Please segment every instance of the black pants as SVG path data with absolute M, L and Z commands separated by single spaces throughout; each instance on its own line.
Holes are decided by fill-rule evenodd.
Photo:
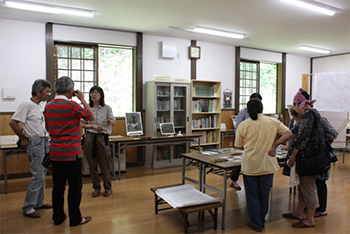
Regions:
M 318 212 L 324 212 L 326 211 L 327 201 L 327 188 L 326 181 L 320 180 L 316 180 L 317 192 L 319 201 L 319 205 L 321 205 L 315 210 Z
M 69 190 L 68 188 L 68 211 L 70 222 L 70 226 L 74 226 L 79 225 L 82 220 L 80 209 L 80 205 L 82 194 L 82 159 L 78 157 L 76 161 L 72 161 L 62 162 L 52 161 L 53 169 L 53 188 L 52 192 L 53 214 L 52 218 L 56 225 L 61 224 L 66 216 L 64 210 L 64 195 L 66 183 L 68 179 Z
M 238 167 L 240 168 L 237 168 L 233 170 L 232 170 L 230 178 L 232 181 L 238 181 L 239 175 L 241 170 L 241 166 Z

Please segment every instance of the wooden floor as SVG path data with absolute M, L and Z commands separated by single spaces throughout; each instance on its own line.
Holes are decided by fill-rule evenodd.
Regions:
M 85 225 L 70 228 L 68 220 L 56 227 L 51 219 L 53 210 L 40 210 L 42 217 L 38 219 L 29 218 L 24 216 L 21 211 L 29 178 L 9 180 L 9 194 L 3 194 L 4 188 L 3 181 L 1 181 L 2 191 L 0 197 L 1 201 L 0 234 L 11 233 L 183 233 L 183 220 L 178 211 L 173 209 L 161 212 L 156 216 L 154 212 L 154 196 L 149 188 L 170 184 L 181 183 L 181 167 L 152 170 L 145 167 L 127 168 L 127 173 L 122 174 L 122 180 L 112 181 L 113 193 L 108 199 L 100 195 L 97 199 L 90 196 L 93 191 L 89 177 L 84 178 L 83 195 L 80 208 L 83 216 L 92 216 L 92 221 Z M 282 213 L 292 211 L 298 202 L 297 195 L 290 194 L 288 185 L 289 177 L 281 176 L 281 169 L 275 174 L 273 187 L 271 191 L 271 202 L 266 224 L 263 233 L 350 233 L 350 176 L 349 172 L 350 154 L 347 154 L 346 162 L 342 165 L 342 156 L 338 162 L 332 166 L 331 176 L 328 182 L 328 216 L 315 219 L 316 227 L 307 229 L 296 229 L 291 226 L 296 221 L 283 219 Z M 201 233 L 256 233 L 246 225 L 248 218 L 244 188 L 242 176 L 239 181 L 243 188 L 240 192 L 228 187 L 227 200 L 226 229 L 221 231 L 221 209 L 219 213 L 219 227 L 215 232 L 212 228 Z M 47 175 L 46 202 L 51 203 L 52 177 Z M 209 183 L 218 187 L 221 186 L 221 178 L 215 175 L 210 175 L 206 178 Z M 196 177 L 198 173 L 197 168 L 188 169 L 186 174 Z M 197 221 L 197 215 L 193 213 L 189 220 Z M 213 193 L 208 192 L 213 196 L 218 196 Z M 67 203 L 65 208 L 67 213 Z

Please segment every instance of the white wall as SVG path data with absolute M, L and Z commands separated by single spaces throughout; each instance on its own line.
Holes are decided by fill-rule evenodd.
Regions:
M 146 82 L 154 80 L 154 75 L 170 75 L 173 79 L 178 78 L 190 80 L 190 62 L 188 52 L 188 48 L 190 44 L 190 40 L 179 39 L 166 37 L 162 37 L 143 34 L 143 39 L 143 96 L 146 97 Z M 176 46 L 176 58 L 163 58 L 161 55 L 161 48 L 162 42 L 166 42 L 171 43 Z M 146 98 L 143 98 L 143 107 L 146 108 Z
M 286 59 L 286 97 L 286 106 L 290 104 L 290 105 L 293 104 L 293 100 L 294 96 L 301 87 L 302 83 L 302 75 L 305 74 L 310 74 L 310 58 L 292 55 L 287 54 Z
M 235 83 L 235 46 L 230 46 L 198 41 L 197 45 L 201 47 L 201 58 L 197 62 L 197 79 L 200 80 L 217 81 L 221 81 L 221 96 L 225 89 L 230 89 L 234 95 Z M 234 108 L 234 96 L 233 94 L 232 104 L 232 108 Z
M 85 28 L 72 26 L 60 25 L 55 25 L 54 23 L 53 28 L 53 40 L 72 42 L 76 41 L 77 42 L 84 42 L 106 44 L 117 45 L 132 46 L 136 46 L 136 33 L 123 32 L 110 30 Z
M 259 50 L 247 48 L 242 48 L 241 51 L 241 58 L 243 59 L 259 61 L 272 62 L 278 63 L 282 63 L 282 53 L 280 52 L 274 52 Z
M 45 24 L 0 19 L 0 91 L 0 112 L 12 112 L 16 110 L 18 105 L 31 96 L 31 87 L 35 79 L 46 79 L 46 68 L 45 45 Z M 16 87 L 16 99 L 3 99 L 2 91 L 4 86 Z
M 313 73 L 318 73 L 335 72 L 346 71 L 350 71 L 350 54 L 346 54 L 346 55 L 333 56 L 313 59 Z
M 188 55 L 188 48 L 190 44 L 190 40 L 176 39 L 177 38 L 162 37 L 144 34 L 143 37 L 143 83 L 152 80 L 154 75 L 170 75 L 174 78 L 190 79 L 190 61 Z M 161 55 L 161 42 L 172 42 L 177 48 L 177 56 L 174 58 L 163 58 Z

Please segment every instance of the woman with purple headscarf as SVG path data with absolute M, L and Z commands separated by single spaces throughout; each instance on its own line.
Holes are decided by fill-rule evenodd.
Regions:
M 292 141 L 290 146 L 293 153 L 287 162 L 288 166 L 292 167 L 297 159 L 297 154 L 301 149 L 307 155 L 311 155 L 314 150 L 315 152 L 315 146 L 318 146 L 320 139 L 324 139 L 323 124 L 315 124 L 320 122 L 322 118 L 317 110 L 313 108 L 313 103 L 317 100 L 309 100 L 309 95 L 307 92 L 300 88 L 295 96 L 293 100 L 293 107 L 298 113 L 300 117 L 298 124 L 298 131 L 293 134 Z M 316 208 L 320 207 L 319 206 L 316 183 L 316 175 L 310 176 L 300 176 L 299 195 L 299 203 L 296 210 L 290 213 L 284 213 L 282 217 L 299 220 L 301 221 L 292 225 L 297 228 L 304 228 L 315 227 L 314 217 Z M 306 206 L 307 210 L 307 214 L 305 218 L 303 217 L 303 213 Z M 323 137 L 319 137 L 321 133 Z M 323 140 L 321 144 L 325 144 Z

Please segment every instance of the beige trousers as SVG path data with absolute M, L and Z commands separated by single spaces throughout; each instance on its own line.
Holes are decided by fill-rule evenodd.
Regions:
M 299 200 L 303 201 L 306 205 L 307 208 L 311 209 L 315 209 L 319 207 L 319 202 L 317 193 L 316 180 L 315 176 L 300 176 L 300 181 L 299 190 L 300 188 L 299 196 Z
M 111 162 L 111 153 L 110 146 L 105 144 L 105 140 L 103 135 L 97 135 L 96 144 L 96 153 L 95 158 L 93 154 L 94 136 L 96 134 L 90 133 L 86 133 L 86 136 L 84 146 L 84 155 L 89 165 L 90 175 L 92 182 L 94 190 L 101 190 L 99 175 L 98 170 L 98 166 L 100 167 L 103 180 L 103 185 L 105 190 L 111 190 L 111 170 L 110 166 Z

